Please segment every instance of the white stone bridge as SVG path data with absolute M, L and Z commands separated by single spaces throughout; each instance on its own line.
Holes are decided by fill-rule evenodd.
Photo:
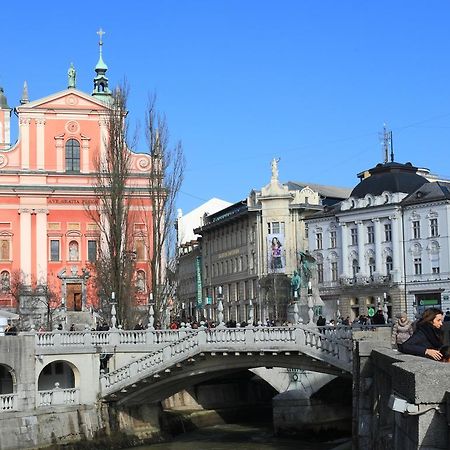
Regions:
M 36 354 L 49 361 L 64 360 L 76 354 L 91 353 L 100 354 L 100 358 L 109 358 L 109 371 L 100 370 L 98 398 L 108 401 L 130 404 L 142 402 L 143 398 L 148 402 L 160 400 L 185 388 L 210 378 L 238 370 L 259 367 L 275 367 L 300 368 L 335 375 L 351 376 L 352 366 L 352 347 L 351 332 L 350 328 L 313 327 L 300 325 L 289 327 L 263 327 L 196 329 L 183 328 L 178 330 L 114 330 L 106 332 L 69 332 L 36 334 Z

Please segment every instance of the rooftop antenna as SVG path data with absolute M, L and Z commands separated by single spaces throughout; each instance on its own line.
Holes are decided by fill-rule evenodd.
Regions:
M 383 149 L 383 160 L 384 164 L 388 163 L 390 158 L 390 162 L 394 162 L 393 142 L 392 135 L 392 131 L 388 130 L 385 122 L 383 125 L 383 133 L 381 137 L 382 141 Z

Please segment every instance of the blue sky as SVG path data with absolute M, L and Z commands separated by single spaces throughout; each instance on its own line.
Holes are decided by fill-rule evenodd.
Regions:
M 18 106 L 24 80 L 28 82 L 30 101 L 67 88 L 67 68 L 73 62 L 77 71 L 77 88 L 90 94 L 98 55 L 98 28 L 104 28 L 104 55 L 111 87 L 126 79 L 130 88 L 129 104 L 132 129 L 139 124 L 141 132 L 149 93 L 157 92 L 159 109 L 166 113 L 173 141 L 182 140 L 187 160 L 187 171 L 178 204 L 186 213 L 213 196 L 233 202 L 245 198 L 251 189 L 259 189 L 270 180 L 270 159 L 280 156 L 279 171 L 281 181 L 305 181 L 347 187 L 357 184 L 356 174 L 383 160 L 379 135 L 385 121 L 392 130 L 396 161 L 414 164 L 450 178 L 450 29 L 450 3 L 442 0 L 365 0 L 304 0 L 282 1 L 250 0 L 128 1 L 123 5 L 80 0 L 76 2 L 8 2 L 2 5 L 3 41 L 0 63 L 0 80 L 11 107 Z M 145 140 L 141 138 L 136 150 L 145 151 Z

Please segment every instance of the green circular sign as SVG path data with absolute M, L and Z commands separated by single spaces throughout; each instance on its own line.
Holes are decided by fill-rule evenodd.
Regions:
M 375 309 L 373 307 L 369 307 L 371 308 L 368 308 L 368 315 L 369 317 L 373 317 L 375 313 Z

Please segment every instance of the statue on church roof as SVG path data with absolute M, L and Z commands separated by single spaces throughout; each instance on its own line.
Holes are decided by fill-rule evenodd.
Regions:
M 72 62 L 68 71 L 68 88 L 75 88 L 76 86 L 76 71 L 73 64 Z

